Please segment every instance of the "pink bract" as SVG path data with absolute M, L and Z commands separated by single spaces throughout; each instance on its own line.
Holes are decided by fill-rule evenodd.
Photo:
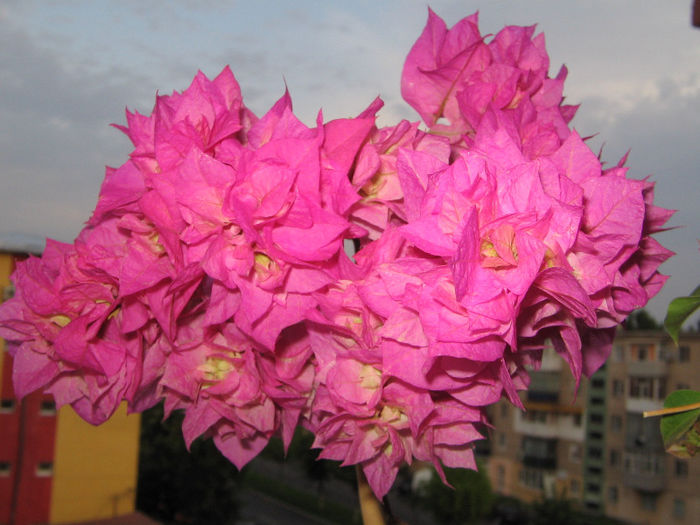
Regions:
M 378 97 L 358 116 L 325 122 L 321 111 L 311 128 L 295 117 L 288 91 L 259 119 L 244 104 L 240 88 L 228 66 L 212 81 L 199 71 L 187 90 L 157 97 L 151 116 L 127 111 L 125 131 L 135 147 L 122 167 L 107 170 L 93 215 L 72 245 L 49 241 L 43 256 L 20 262 L 13 276 L 17 295 L 0 306 L 0 336 L 8 339 L 17 396 L 42 389 L 95 425 L 107 420 L 123 400 L 135 412 L 164 401 L 166 413 L 184 411 L 183 436 L 188 446 L 200 436 L 207 436 L 240 469 L 278 435 L 288 447 L 297 426 L 313 432 L 322 457 L 361 467 L 377 497 L 387 494 L 401 465 L 418 460 L 432 463 L 444 480 L 443 466 L 476 468 L 473 447 L 487 426 L 486 409 L 503 397 L 522 409 L 520 397 L 548 344 L 568 363 L 576 380 L 594 373 L 609 355 L 616 327 L 657 293 L 666 279 L 657 269 L 672 254 L 653 238 L 674 212 L 653 205 L 653 182 L 628 178 L 624 160 L 607 169 L 569 123 L 578 108 L 562 104 L 565 67 L 552 79 L 543 37 L 532 27 L 507 27 L 491 38 L 480 34 L 476 13 L 450 28 L 431 10 L 427 25 L 407 56 L 401 79 L 402 94 L 423 120 L 377 128 L 375 118 L 383 103 Z M 360 248 L 351 259 L 343 249 L 347 241 Z

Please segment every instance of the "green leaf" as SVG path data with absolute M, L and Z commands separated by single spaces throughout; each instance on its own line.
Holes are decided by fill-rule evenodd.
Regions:
M 679 297 L 671 301 L 669 305 L 666 317 L 664 321 L 664 326 L 666 330 L 671 336 L 675 343 L 678 344 L 678 338 L 681 327 L 684 321 L 696 310 L 700 307 L 700 286 L 698 286 L 689 297 Z
M 693 456 L 700 443 L 697 442 L 700 437 L 696 424 L 700 428 L 700 408 L 674 414 L 663 416 L 660 424 L 661 432 L 667 451 L 680 457 L 688 457 Z M 692 390 L 679 390 L 669 394 L 664 403 L 664 408 L 679 407 L 700 402 L 700 392 Z

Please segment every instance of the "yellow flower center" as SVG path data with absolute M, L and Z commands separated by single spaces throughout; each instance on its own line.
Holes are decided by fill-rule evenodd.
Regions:
M 381 373 L 378 369 L 366 364 L 362 366 L 359 374 L 360 384 L 363 388 L 372 390 L 376 389 L 380 386 L 381 382 Z
M 51 321 L 61 327 L 65 327 L 67 325 L 71 322 L 71 318 L 67 316 L 62 314 L 58 314 L 51 317 Z
M 221 357 L 208 357 L 203 365 L 197 368 L 202 374 L 204 380 L 208 382 L 215 382 L 220 381 L 225 378 L 234 367 L 230 361 Z

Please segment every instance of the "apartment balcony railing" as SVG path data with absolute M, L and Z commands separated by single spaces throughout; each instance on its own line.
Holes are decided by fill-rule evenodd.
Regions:
M 661 452 L 626 452 L 624 461 L 623 482 L 628 487 L 647 492 L 658 492 L 664 490 L 667 483 L 667 478 L 665 470 L 666 455 Z
M 525 467 L 537 468 L 545 470 L 556 470 L 557 466 L 557 458 L 555 455 L 551 454 L 544 455 L 538 454 L 520 453 L 520 460 Z
M 559 399 L 559 394 L 557 391 L 537 390 L 528 390 L 527 395 L 527 400 L 532 402 L 536 402 L 557 403 Z
M 557 403 L 559 399 L 559 392 L 561 388 L 561 373 L 550 371 L 536 371 L 531 373 L 531 381 L 526 398 L 530 401 L 539 402 L 546 402 Z
M 525 466 L 534 468 L 538 468 L 548 470 L 555 470 L 557 467 L 557 460 L 555 456 L 542 456 L 527 454 L 522 455 L 522 462 Z
M 637 361 L 628 363 L 627 370 L 629 376 L 646 377 L 665 377 L 668 373 L 668 364 L 664 361 Z
M 643 398 L 627 397 L 625 401 L 625 408 L 626 412 L 636 414 L 642 414 L 646 411 L 657 410 L 663 408 L 664 399 L 654 399 L 646 397 Z

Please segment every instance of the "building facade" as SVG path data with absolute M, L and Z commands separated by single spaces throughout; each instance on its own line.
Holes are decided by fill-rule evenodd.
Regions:
M 604 431 L 605 445 L 605 483 L 602 495 L 602 508 L 605 514 L 635 523 L 697 523 L 700 517 L 700 458 L 680 459 L 665 452 L 659 428 L 659 418 L 644 418 L 642 412 L 663 407 L 664 398 L 674 390 L 687 389 L 700 390 L 700 334 L 683 334 L 677 347 L 663 331 L 621 332 L 617 339 L 606 367 L 605 388 L 607 406 Z
M 575 382 L 566 363 L 550 347 L 544 351 L 541 369 L 531 372 L 531 383 L 528 391 L 522 394 L 522 401 L 526 411 L 522 411 L 502 399 L 491 412 L 491 420 L 494 426 L 487 466 L 493 489 L 498 493 L 528 502 L 532 502 L 545 497 L 566 497 L 581 501 L 583 486 L 583 469 L 585 434 L 584 422 L 586 383 L 582 383 L 577 393 Z
M 545 351 L 542 368 L 533 373 L 529 391 L 522 394 L 526 412 L 522 412 L 503 401 L 494 407 L 491 417 L 494 427 L 488 460 L 488 472 L 495 492 L 530 502 L 545 497 L 562 497 L 573 500 L 584 510 L 635 524 L 673 523 L 695 524 L 700 517 L 700 458 L 678 459 L 665 452 L 659 428 L 660 418 L 643 418 L 642 412 L 662 407 L 666 395 L 677 389 L 700 389 L 700 334 L 684 333 L 677 348 L 664 331 L 619 331 L 609 361 L 589 380 L 583 379 L 577 393 L 568 367 L 551 348 Z
M 16 398 L 12 386 L 12 359 L 6 351 L 4 341 L 0 340 L 0 524 L 22 525 L 70 523 L 114 517 L 132 513 L 135 505 L 140 418 L 137 414 L 127 416 L 123 406 L 110 421 L 96 428 L 80 419 L 69 406 L 57 410 L 52 397 L 41 392 L 35 392 L 20 400 Z M 12 296 L 10 277 L 16 260 L 26 256 L 26 249 L 5 245 L 0 247 L 0 288 L 3 300 Z

